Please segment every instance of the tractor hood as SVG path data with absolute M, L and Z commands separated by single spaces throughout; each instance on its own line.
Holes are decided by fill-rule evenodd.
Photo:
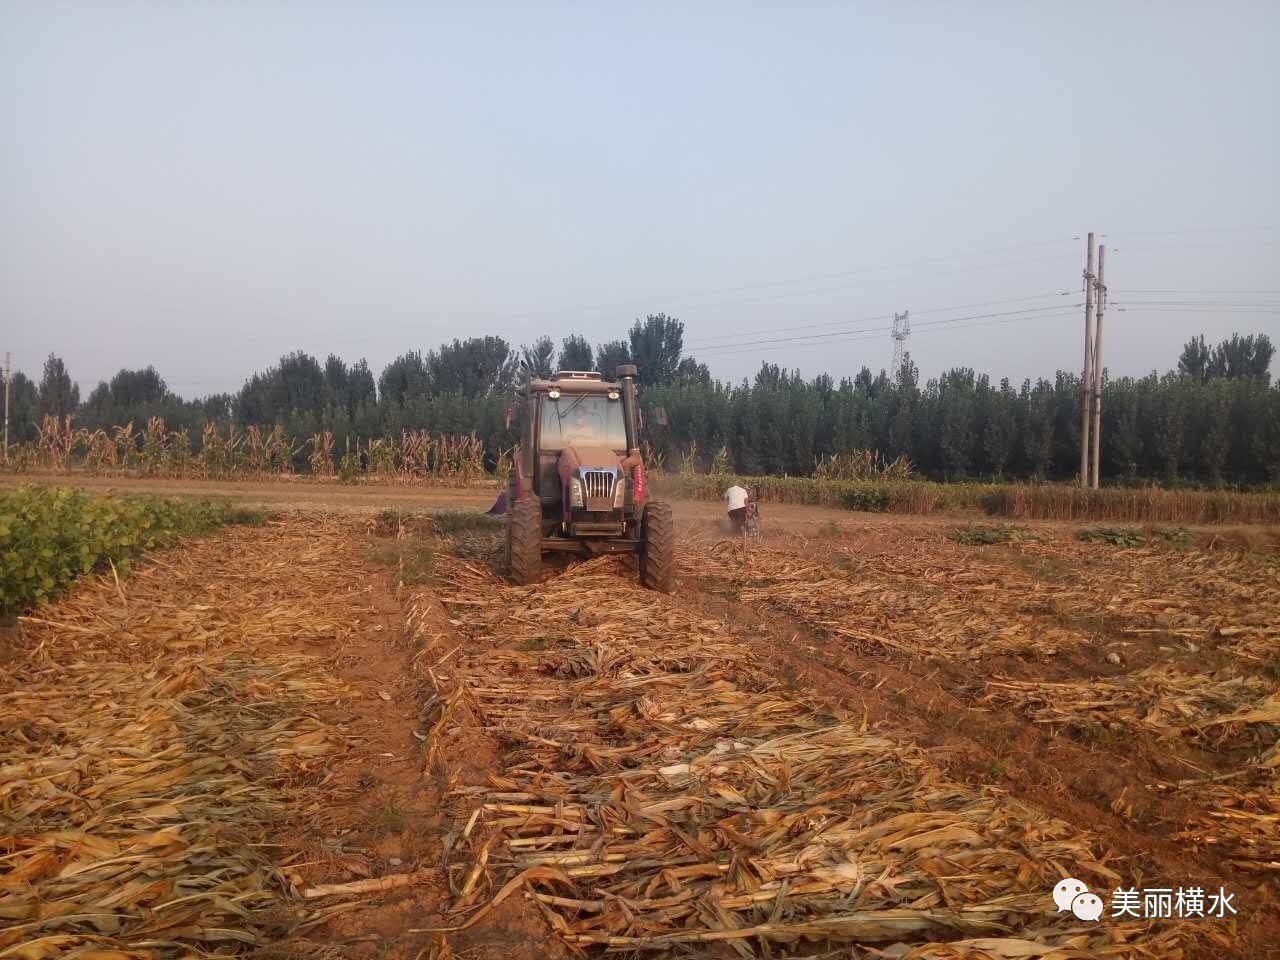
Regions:
M 623 455 L 605 447 L 571 446 L 562 450 L 558 459 L 558 471 L 565 495 L 566 515 L 574 509 L 583 509 L 593 512 L 611 512 L 621 506 L 616 498 L 622 495 L 621 476 Z
M 618 469 L 622 461 L 623 455 L 604 447 L 586 446 L 570 446 L 562 450 L 559 459 L 559 468 L 562 478 L 566 479 L 578 468 Z

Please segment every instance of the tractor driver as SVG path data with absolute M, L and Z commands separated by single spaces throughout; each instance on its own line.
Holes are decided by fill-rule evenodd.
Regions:
M 584 401 L 578 401 L 574 405 L 568 428 L 564 431 L 568 437 L 580 441 L 591 441 L 601 433 L 601 426 L 598 411 L 593 407 L 589 407 Z

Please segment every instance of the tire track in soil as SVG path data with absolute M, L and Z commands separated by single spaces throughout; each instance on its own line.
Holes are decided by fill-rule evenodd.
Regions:
M 949 776 L 968 783 L 993 785 L 1099 837 L 1130 860 L 1132 872 L 1158 886 L 1194 884 L 1242 891 L 1252 878 L 1223 865 L 1209 850 L 1194 850 L 1166 839 L 1170 824 L 1194 806 L 1151 788 L 1151 782 L 1185 774 L 1183 766 L 1158 759 L 1159 748 L 1141 744 L 1121 758 L 1087 747 L 1065 736 L 1048 736 L 1041 727 L 1011 711 L 1002 715 L 973 706 L 974 691 L 982 692 L 985 677 L 959 663 L 905 665 L 892 658 L 861 656 L 843 641 L 810 628 L 791 615 L 728 594 L 722 581 L 686 576 L 681 581 L 677 599 L 742 631 L 782 685 L 868 717 L 870 724 L 885 723 L 920 744 Z M 1240 934 L 1239 958 L 1280 956 L 1280 919 L 1269 887 L 1264 881 L 1249 892 L 1257 908 Z
M 472 733 L 448 739 L 446 762 L 429 763 L 423 749 L 424 732 L 430 728 L 431 669 L 445 652 L 464 650 L 465 644 L 431 588 L 393 588 L 393 571 L 370 557 L 375 547 L 392 545 L 394 538 L 376 535 L 371 526 L 342 520 L 345 537 L 333 547 L 342 552 L 353 583 L 365 585 L 353 592 L 351 635 L 324 653 L 334 674 L 360 694 L 346 704 L 347 753 L 333 760 L 322 784 L 328 807 L 322 815 L 295 825 L 286 839 L 286 874 L 300 891 L 326 884 L 355 886 L 366 879 L 412 876 L 413 882 L 397 888 L 313 899 L 307 904 L 334 915 L 301 938 L 263 950 L 262 960 L 301 960 L 302 956 L 338 960 L 444 960 L 439 939 L 417 931 L 450 923 L 445 913 L 456 893 L 443 867 L 459 828 L 450 792 L 461 786 L 484 784 L 501 769 L 501 748 L 493 739 Z M 550 935 L 541 916 L 520 898 L 512 898 L 465 935 L 451 937 L 452 955 L 474 960 L 534 960 L 565 955 L 558 942 L 547 948 Z M 405 620 L 410 596 L 421 615 L 411 626 Z M 318 651 L 312 644 L 303 649 L 314 656 Z
M 403 608 L 392 587 L 389 569 L 371 560 L 366 526 L 351 519 L 294 514 L 287 522 L 322 524 L 318 538 L 349 574 L 348 631 L 344 637 L 309 638 L 305 643 L 286 644 L 304 654 L 321 657 L 329 671 L 355 693 L 331 719 L 343 727 L 347 749 L 332 760 L 314 788 L 325 796 L 322 811 L 288 825 L 281 839 L 283 873 L 308 907 L 327 919 L 288 941 L 272 944 L 254 954 L 261 960 L 374 960 L 405 960 L 426 955 L 429 941 L 406 932 L 440 911 L 450 895 L 439 866 L 449 820 L 442 812 L 442 783 L 423 776 L 421 747 L 418 737 L 420 684 L 413 671 L 413 650 L 405 629 Z M 411 877 L 412 882 L 385 890 L 359 891 L 362 882 Z M 322 886 L 340 889 L 330 896 L 310 897 Z

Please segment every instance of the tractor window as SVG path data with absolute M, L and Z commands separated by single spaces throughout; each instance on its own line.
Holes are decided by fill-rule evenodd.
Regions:
M 558 401 L 544 395 L 541 400 L 540 447 L 549 450 L 556 450 L 571 446 L 602 447 L 617 451 L 627 450 L 622 400 L 610 400 L 602 394 L 563 394 Z

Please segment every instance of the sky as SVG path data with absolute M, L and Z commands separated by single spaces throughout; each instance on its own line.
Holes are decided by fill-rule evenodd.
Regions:
M 684 320 L 686 349 L 726 380 L 751 376 L 764 361 L 838 377 L 891 364 L 891 314 L 910 311 L 908 349 L 925 379 L 958 364 L 1016 381 L 1082 365 L 1084 233 L 1096 230 L 1107 245 L 1104 362 L 1114 376 L 1170 369 L 1187 337 L 1263 331 L 1280 341 L 1280 5 L 1273 3 L 752 3 L 648 4 L 0 1 L 0 346 L 32 377 L 55 351 L 85 392 L 120 368 L 153 365 L 184 397 L 238 389 L 247 375 L 295 349 L 367 360 L 376 373 L 397 354 L 465 336 L 499 334 L 515 344 L 578 332 L 597 342 L 623 336 L 635 317 L 662 311 Z

